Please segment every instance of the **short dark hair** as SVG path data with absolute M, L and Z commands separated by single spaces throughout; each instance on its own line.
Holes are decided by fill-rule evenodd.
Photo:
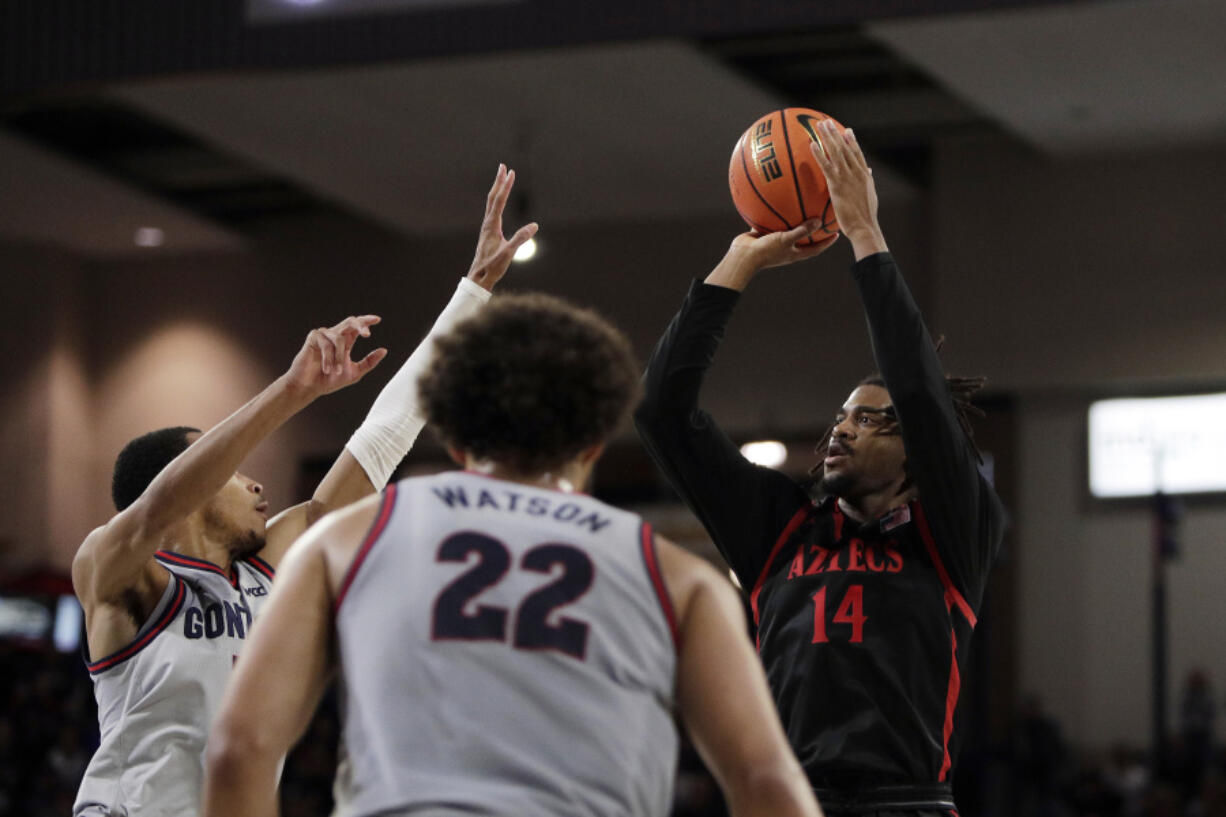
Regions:
M 172 461 L 188 447 L 187 433 L 201 433 L 198 428 L 181 426 L 160 429 L 147 433 L 128 442 L 117 456 L 112 477 L 112 498 L 117 511 L 122 511 L 135 502 L 159 473 Z
M 594 312 L 542 294 L 501 296 L 436 342 L 434 360 L 418 382 L 419 393 L 427 418 L 445 444 L 497 463 L 519 474 L 537 474 L 565 464 L 584 450 L 608 439 L 625 417 L 638 393 L 638 369 L 629 342 L 618 329 Z

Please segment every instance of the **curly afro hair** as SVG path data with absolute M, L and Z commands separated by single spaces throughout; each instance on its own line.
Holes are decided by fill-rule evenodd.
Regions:
M 188 447 L 187 434 L 200 432 L 199 428 L 180 426 L 152 431 L 128 442 L 117 457 L 112 474 L 112 498 L 117 511 L 122 511 L 132 504 L 165 467 Z
M 627 414 L 639 391 L 638 368 L 626 336 L 599 315 L 551 296 L 534 294 L 497 297 L 482 312 L 436 340 L 434 360 L 417 385 L 426 416 L 445 444 L 520 474 L 540 474 L 568 463 L 586 449 L 608 439 Z

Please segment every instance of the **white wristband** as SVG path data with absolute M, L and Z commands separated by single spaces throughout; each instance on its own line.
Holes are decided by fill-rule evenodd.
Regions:
M 454 294 L 427 335 L 379 394 L 362 424 L 352 435 L 346 446 L 362 467 L 376 490 L 382 489 L 425 425 L 424 415 L 417 391 L 417 381 L 432 361 L 434 340 L 463 320 L 477 313 L 492 293 L 467 278 L 462 278 Z

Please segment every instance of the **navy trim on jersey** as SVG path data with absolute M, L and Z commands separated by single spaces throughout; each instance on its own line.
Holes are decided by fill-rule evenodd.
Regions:
M 164 562 L 168 562 L 177 566 L 212 572 L 222 576 L 235 588 L 239 587 L 237 572 L 232 568 L 229 573 L 214 563 L 201 559 L 190 557 L 164 550 L 160 550 L 155 553 L 155 559 Z
M 243 559 L 247 563 L 271 581 L 275 578 L 276 569 L 266 561 L 255 555 Z
M 640 530 L 641 550 L 645 565 L 669 628 L 672 638 L 675 650 L 680 653 L 681 644 L 675 612 L 658 563 L 656 541 L 650 523 L 642 522 Z
M 337 613 L 358 571 L 374 544 L 378 540 L 387 524 L 396 503 L 397 485 L 393 483 L 385 489 L 379 512 L 376 517 L 348 569 L 337 592 L 337 597 L 333 605 L 333 615 Z
M 181 609 L 186 595 L 186 583 L 179 577 L 171 574 L 176 584 L 175 595 L 166 610 L 154 625 L 146 632 L 136 638 L 133 642 L 119 650 L 95 662 L 86 662 L 87 670 L 92 674 L 97 674 L 118 665 L 140 652 L 161 632 L 166 629 Z

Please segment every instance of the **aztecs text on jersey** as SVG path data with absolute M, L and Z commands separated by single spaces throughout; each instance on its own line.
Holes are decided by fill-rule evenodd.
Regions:
M 820 504 L 800 509 L 779 538 L 749 596 L 758 630 L 758 645 L 780 713 L 803 766 L 820 769 L 831 777 L 813 783 L 845 787 L 856 780 L 873 786 L 949 779 L 955 708 L 976 615 L 945 569 L 918 500 L 862 526 L 842 513 L 837 502 L 829 498 Z M 872 748 L 861 755 L 854 750 L 859 746 Z

